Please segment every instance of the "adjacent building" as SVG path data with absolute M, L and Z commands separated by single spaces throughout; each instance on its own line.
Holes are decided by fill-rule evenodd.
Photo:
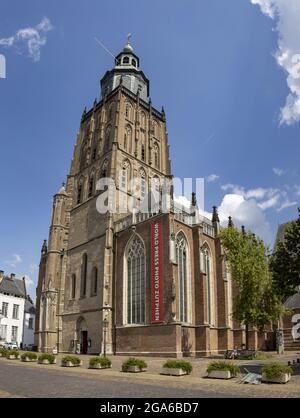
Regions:
M 114 68 L 106 73 L 101 81 L 101 100 L 96 100 L 90 110 L 84 110 L 67 181 L 54 196 L 52 217 L 48 244 L 45 240 L 42 246 L 37 295 L 36 343 L 41 351 L 74 352 L 79 349 L 83 353 L 103 353 L 105 344 L 106 353 L 123 355 L 196 356 L 218 353 L 242 344 L 245 338 L 243 327 L 233 321 L 231 315 L 234 290 L 218 235 L 220 226 L 216 207 L 211 219 L 199 215 L 195 195 L 192 196 L 190 208 L 179 209 L 174 202 L 172 186 L 169 195 L 171 206 L 166 214 L 160 206 L 148 211 L 122 211 L 122 197 L 134 197 L 136 203 L 148 205 L 149 196 L 161 195 L 163 182 L 173 180 L 169 150 L 169 143 L 165 111 L 154 107 L 150 98 L 150 83 L 140 66 L 140 61 L 129 42 L 116 58 Z M 108 189 L 98 190 L 97 182 L 104 179 L 112 180 L 116 187 L 117 203 L 116 210 L 100 213 L 98 203 Z M 252 332 L 251 346 L 264 348 L 265 335 Z M 138 186 L 131 182 L 138 179 Z
M 35 314 L 34 307 L 28 299 L 26 289 L 26 284 L 24 279 L 19 279 L 13 274 L 9 277 L 4 275 L 4 271 L 0 271 L 0 340 L 4 341 L 17 343 L 19 347 L 24 346 L 25 340 L 27 345 L 34 345 L 34 338 L 33 331 L 35 324 Z

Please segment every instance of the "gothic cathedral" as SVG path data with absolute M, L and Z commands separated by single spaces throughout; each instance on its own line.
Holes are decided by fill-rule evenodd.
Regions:
M 95 101 L 92 109 L 84 111 L 67 181 L 54 197 L 52 218 L 48 243 L 45 241 L 42 247 L 37 294 L 36 344 L 41 352 L 61 352 L 90 354 L 145 355 L 172 357 L 209 355 L 223 352 L 243 343 L 243 329 L 231 319 L 233 289 L 230 274 L 222 257 L 222 249 L 218 236 L 220 226 L 216 207 L 211 220 L 198 215 L 197 203 L 194 195 L 189 209 L 179 210 L 173 202 L 171 189 L 171 210 L 167 213 L 160 210 L 129 213 L 121 210 L 119 202 L 115 211 L 100 212 L 97 201 L 107 189 L 99 190 L 97 185 L 100 179 L 113 181 L 117 192 L 129 197 L 132 193 L 131 179 L 139 179 L 138 200 L 143 201 L 149 194 L 150 184 L 156 184 L 158 192 L 164 180 L 172 181 L 171 166 L 165 113 L 154 108 L 149 97 L 149 81 L 141 69 L 139 59 L 129 42 L 116 58 L 114 68 L 106 73 L 101 81 L 101 101 Z

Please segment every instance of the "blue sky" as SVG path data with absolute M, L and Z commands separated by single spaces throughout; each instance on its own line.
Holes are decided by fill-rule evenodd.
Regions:
M 152 104 L 159 109 L 164 105 L 166 111 L 174 175 L 181 177 L 206 177 L 205 208 L 208 212 L 213 204 L 220 206 L 222 221 L 231 213 L 239 224 L 245 224 L 272 244 L 278 224 L 295 218 L 300 200 L 300 172 L 299 167 L 300 135 L 300 86 L 296 69 L 299 41 L 300 9 L 293 0 L 276 0 L 272 7 L 269 0 L 169 0 L 85 1 L 1 0 L 0 31 L 0 53 L 6 57 L 7 79 L 0 79 L 0 150 L 1 154 L 0 267 L 7 273 L 27 274 L 30 293 L 34 296 L 42 240 L 48 236 L 53 195 L 67 175 L 83 108 L 91 106 L 100 93 L 99 82 L 105 71 L 113 66 L 112 58 L 95 42 L 94 37 L 101 39 L 114 54 L 122 51 L 128 31 L 132 33 L 132 44 L 141 61 L 141 66 L 151 81 Z

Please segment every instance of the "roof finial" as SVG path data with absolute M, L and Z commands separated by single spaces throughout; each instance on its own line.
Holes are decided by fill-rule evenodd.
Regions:
M 129 33 L 127 35 L 127 43 L 130 44 L 131 43 L 131 39 L 132 35 L 133 34 Z
M 218 223 L 220 222 L 218 213 L 217 206 L 213 206 L 213 210 L 212 221 L 214 223 Z
M 228 219 L 228 226 L 229 228 L 234 227 L 233 221 L 231 216 L 229 216 Z

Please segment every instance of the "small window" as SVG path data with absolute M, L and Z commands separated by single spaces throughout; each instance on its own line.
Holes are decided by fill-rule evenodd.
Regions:
M 78 187 L 77 194 L 77 204 L 80 204 L 82 199 L 82 184 L 80 183 Z
M 75 299 L 76 293 L 76 275 L 74 274 L 72 274 L 71 283 L 71 298 L 74 299 Z
M 82 255 L 81 273 L 81 297 L 85 297 L 86 296 L 87 284 L 87 255 L 86 253 Z
M 145 147 L 146 146 L 142 145 L 141 152 L 141 157 L 142 161 L 145 161 Z
M 136 61 L 135 59 L 132 59 L 132 66 L 136 67 L 137 66 Z
M 19 305 L 15 304 L 13 304 L 13 313 L 12 318 L 15 319 L 19 319 Z
M 95 267 L 94 266 L 92 273 L 92 281 L 91 292 L 91 296 L 97 295 L 98 287 L 98 269 Z
M 93 196 L 94 188 L 94 177 L 92 176 L 89 181 L 89 189 L 88 196 L 89 198 Z
M 123 60 L 123 64 L 129 64 L 129 57 L 124 57 Z
M 28 329 L 32 330 L 33 328 L 33 318 L 29 318 Z

